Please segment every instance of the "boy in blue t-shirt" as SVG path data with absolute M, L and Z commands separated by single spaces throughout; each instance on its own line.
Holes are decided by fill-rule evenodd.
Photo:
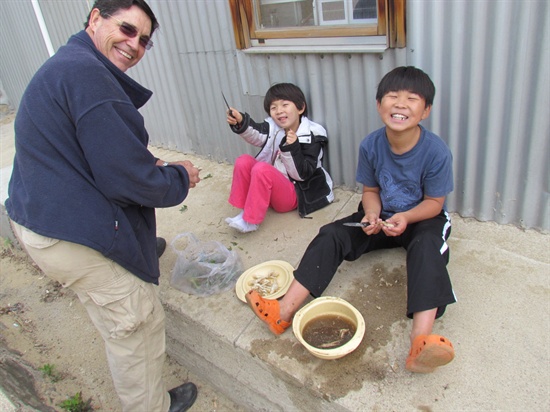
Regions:
M 413 372 L 428 373 L 454 359 L 454 349 L 449 340 L 442 336 L 432 334 L 433 322 L 444 313 L 447 305 L 456 302 L 446 265 L 449 259 L 449 248 L 447 242 L 451 228 L 450 218 L 445 209 L 445 198 L 453 189 L 452 158 L 450 150 L 442 140 L 419 124 L 429 116 L 436 90 L 429 77 L 422 71 L 414 67 L 398 67 L 384 76 L 378 87 L 376 98 L 379 115 L 386 126 L 366 136 L 360 145 L 356 180 L 363 185 L 362 200 L 356 213 L 322 227 L 310 244 L 294 274 L 295 278 L 285 296 L 279 300 L 263 299 L 256 291 L 250 291 L 246 296 L 249 305 L 260 319 L 267 323 L 272 333 L 279 334 L 290 326 L 292 317 L 310 294 L 315 297 L 320 296 L 329 284 L 343 260 L 352 261 L 371 251 L 402 246 L 407 252 L 407 316 L 413 319 L 410 337 L 411 347 L 405 368 Z M 365 227 L 349 227 L 342 223 L 363 222 Z

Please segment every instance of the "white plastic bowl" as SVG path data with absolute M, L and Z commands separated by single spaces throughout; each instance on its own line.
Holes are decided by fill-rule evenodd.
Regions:
M 307 304 L 296 313 L 293 319 L 293 331 L 295 336 L 305 348 L 315 356 L 322 359 L 338 359 L 352 352 L 358 347 L 362 340 L 365 332 L 365 324 L 364 319 L 360 312 L 348 302 L 340 298 L 334 297 L 320 297 Z M 317 317 L 328 315 L 340 316 L 345 318 L 355 325 L 356 331 L 352 339 L 340 347 L 323 349 L 315 347 L 309 344 L 303 339 L 302 334 L 304 328 L 309 321 Z
M 248 293 L 251 288 L 248 284 L 253 278 L 254 275 L 266 275 L 271 272 L 275 272 L 279 274 L 278 282 L 279 284 L 279 289 L 274 293 L 263 296 L 266 299 L 277 299 L 284 295 L 287 291 L 294 278 L 293 273 L 293 267 L 287 262 L 279 260 L 272 260 L 257 265 L 248 269 L 241 275 L 237 281 L 235 288 L 238 299 L 246 303 L 245 295 Z

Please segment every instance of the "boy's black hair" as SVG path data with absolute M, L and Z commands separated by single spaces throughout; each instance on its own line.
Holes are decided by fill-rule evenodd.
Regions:
M 274 100 L 287 100 L 293 102 L 299 110 L 304 109 L 302 116 L 307 117 L 307 106 L 305 97 L 301 89 L 297 86 L 291 83 L 279 83 L 274 85 L 268 90 L 264 99 L 264 109 L 269 115 L 270 111 L 270 107 Z
M 394 69 L 386 74 L 379 83 L 376 98 L 377 102 L 380 103 L 383 97 L 389 92 L 406 91 L 417 94 L 424 98 L 427 107 L 432 106 L 435 94 L 435 87 L 429 76 L 421 70 L 412 66 L 402 66 Z
M 144 0 L 96 0 L 89 13 L 86 21 L 84 25 L 85 30 L 88 26 L 91 13 L 95 8 L 99 9 L 101 16 L 105 18 L 116 13 L 122 9 L 128 9 L 134 5 L 135 5 L 144 11 L 151 20 L 151 30 L 150 37 L 152 38 L 153 33 L 159 26 L 158 20 L 149 6 Z

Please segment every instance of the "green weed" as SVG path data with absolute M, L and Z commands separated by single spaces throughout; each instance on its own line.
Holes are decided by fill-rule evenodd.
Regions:
M 86 401 L 83 401 L 81 392 L 75 394 L 75 395 L 60 403 L 59 406 L 64 410 L 68 412 L 88 412 L 93 411 L 93 407 L 91 405 L 91 398 Z
M 185 205 L 184 205 L 178 210 L 182 213 L 186 211 L 187 211 L 188 207 Z
M 54 365 L 52 364 L 44 364 L 43 366 L 38 369 L 43 372 L 43 376 L 50 378 L 51 382 L 56 382 L 62 379 L 62 376 L 56 370 Z

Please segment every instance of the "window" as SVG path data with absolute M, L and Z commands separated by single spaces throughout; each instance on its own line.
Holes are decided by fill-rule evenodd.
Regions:
M 229 0 L 232 16 L 237 47 L 248 52 L 272 53 L 303 52 L 380 52 L 389 47 L 405 47 L 405 10 L 406 0 Z

